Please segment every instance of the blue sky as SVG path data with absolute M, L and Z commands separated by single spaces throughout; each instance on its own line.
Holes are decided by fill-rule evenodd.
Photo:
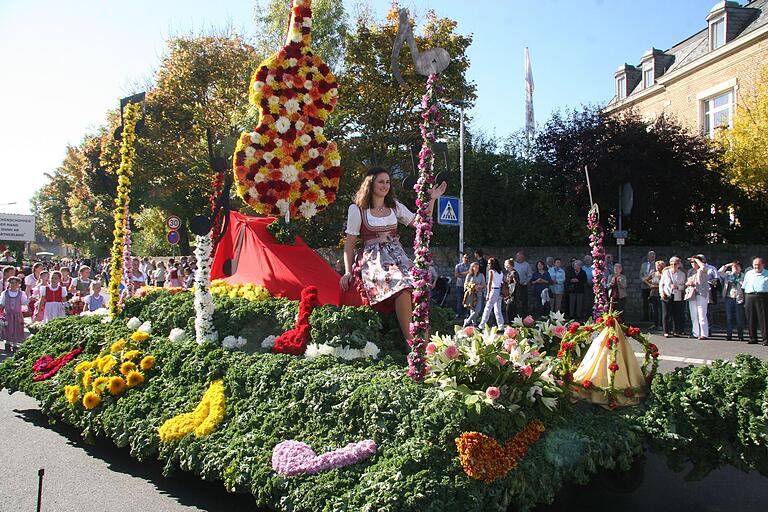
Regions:
M 0 187 L 0 212 L 27 213 L 30 207 L 29 199 L 61 162 L 68 144 L 78 144 L 85 133 L 102 123 L 106 110 L 115 106 L 119 98 L 134 90 L 132 85 L 150 79 L 164 51 L 164 41 L 170 36 L 230 25 L 248 37 L 253 37 L 253 0 L 134 0 L 128 3 L 103 0 L 0 0 L 0 97 L 2 102 L 0 132 L 0 177 L 6 186 Z M 553 111 L 586 103 L 604 103 L 613 95 L 613 73 L 623 62 L 636 63 L 651 45 L 664 50 L 705 27 L 705 17 L 716 0 L 528 0 L 402 0 L 399 6 L 410 8 L 422 21 L 427 8 L 458 21 L 458 32 L 475 36 L 470 50 L 470 79 L 476 83 L 478 96 L 471 128 L 503 136 L 524 126 L 524 90 L 523 47 L 530 49 L 535 86 L 534 101 L 537 123 L 544 123 Z M 382 18 L 390 6 L 390 0 L 366 0 Z M 351 12 L 357 0 L 343 0 Z

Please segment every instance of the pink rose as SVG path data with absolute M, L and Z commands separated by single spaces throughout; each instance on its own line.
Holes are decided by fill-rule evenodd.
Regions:
M 503 366 L 507 364 L 508 361 L 506 359 L 499 355 L 496 356 L 498 363 Z
M 500 391 L 499 387 L 491 386 L 486 389 L 486 395 L 489 399 L 494 400 L 498 399 L 500 396 Z
M 534 357 L 538 357 L 540 356 L 540 352 L 538 350 L 534 350 L 531 352 L 531 356 Z
M 509 326 L 505 329 L 504 333 L 506 337 L 510 338 L 514 338 L 517 336 L 518 332 L 514 327 L 509 327 Z
M 435 344 L 431 342 L 429 343 L 428 343 L 425 350 L 426 350 L 426 354 L 431 356 L 432 355 L 434 354 L 437 348 Z
M 523 322 L 524 326 L 528 327 L 532 327 L 535 323 L 535 321 L 534 319 L 530 314 L 523 319 Z
M 507 339 L 504 343 L 504 349 L 509 352 L 510 351 L 518 345 L 517 341 L 513 339 Z
M 472 326 L 468 326 L 464 328 L 463 331 L 466 336 L 473 336 L 475 332 L 475 328 Z
M 445 348 L 444 353 L 445 356 L 450 359 L 454 359 L 460 356 L 459 351 L 457 347 L 453 345 L 450 345 Z
M 530 378 L 533 372 L 533 369 L 531 365 L 526 365 L 521 367 L 521 372 L 526 379 Z
M 562 338 L 566 331 L 567 330 L 565 326 L 561 325 L 557 325 L 552 328 L 552 331 L 555 336 L 559 338 Z

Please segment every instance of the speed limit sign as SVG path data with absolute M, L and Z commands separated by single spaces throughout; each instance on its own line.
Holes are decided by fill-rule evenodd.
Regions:
M 172 215 L 167 218 L 166 222 L 167 226 L 170 230 L 176 230 L 180 228 L 181 226 L 181 220 L 178 216 L 174 215 Z

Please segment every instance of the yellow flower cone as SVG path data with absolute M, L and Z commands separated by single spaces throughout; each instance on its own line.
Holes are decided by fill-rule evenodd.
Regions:
M 222 380 L 214 380 L 203 396 L 201 401 L 193 412 L 180 414 L 166 421 L 158 430 L 159 438 L 164 442 L 177 440 L 194 431 L 196 437 L 203 437 L 213 432 L 223 419 L 225 414 L 225 404 L 224 385 Z

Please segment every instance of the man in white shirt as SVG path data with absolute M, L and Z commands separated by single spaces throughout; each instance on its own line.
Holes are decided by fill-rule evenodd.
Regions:
M 532 277 L 533 272 L 530 264 L 526 261 L 524 251 L 518 251 L 515 258 L 514 267 L 518 274 L 521 282 L 518 284 L 519 294 L 518 293 L 519 301 L 518 310 L 517 312 L 519 316 L 524 317 L 528 314 L 528 285 Z
M 655 251 L 652 250 L 647 252 L 647 259 L 642 263 L 639 276 L 641 281 L 641 289 L 643 309 L 643 321 L 649 321 L 649 315 L 650 287 L 645 280 L 649 275 L 655 271 L 655 266 L 656 256 Z

